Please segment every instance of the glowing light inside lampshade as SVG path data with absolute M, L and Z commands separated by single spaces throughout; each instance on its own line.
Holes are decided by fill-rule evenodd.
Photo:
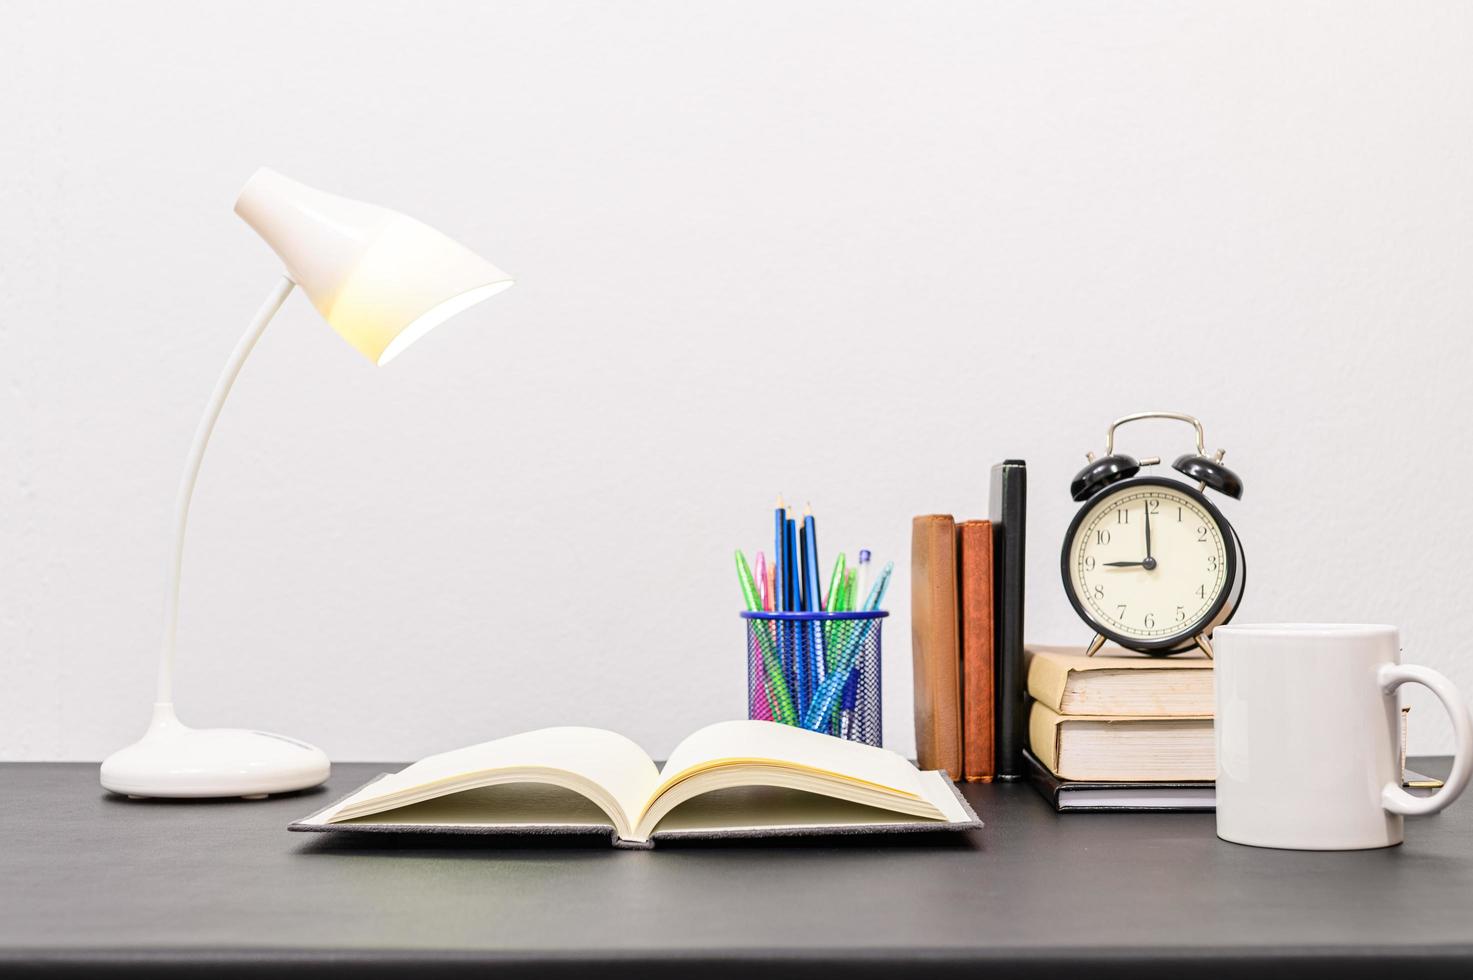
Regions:
M 427 311 L 409 324 L 390 341 L 376 362 L 379 367 L 387 364 L 420 338 L 442 323 L 482 301 L 514 285 L 512 280 L 504 280 L 473 289 L 445 301 Z
M 323 318 L 351 345 L 375 364 L 384 365 L 439 323 L 511 285 L 511 277 L 463 245 L 423 223 L 395 211 L 317 191 L 263 168 L 249 181 L 236 202 L 236 211 L 280 256 L 292 281 L 306 294 Z

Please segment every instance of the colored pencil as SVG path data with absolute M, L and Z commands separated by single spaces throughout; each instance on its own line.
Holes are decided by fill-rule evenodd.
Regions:
M 774 720 L 789 724 L 796 724 L 788 719 L 796 715 L 783 674 L 782 662 L 777 653 L 780 632 L 778 622 L 770 620 L 762 622 L 762 635 L 771 654 L 766 663 L 769 699 L 774 704 Z M 775 561 L 766 564 L 766 574 L 763 587 L 763 610 L 775 613 L 777 601 L 777 567 Z
M 757 551 L 754 571 L 759 599 L 759 609 L 763 611 L 769 611 L 768 598 L 768 577 L 764 553 Z
M 788 597 L 788 611 L 801 611 L 801 567 L 798 546 L 797 523 L 789 506 L 785 520 L 786 560 L 789 568 Z
M 775 545 L 776 549 L 774 558 L 776 573 L 776 584 L 778 591 L 775 596 L 776 611 L 787 611 L 786 591 L 788 570 L 786 566 L 787 557 L 786 518 L 787 507 L 779 494 L 777 509 L 775 515 Z
M 810 549 L 809 542 L 808 529 L 806 521 L 797 525 L 798 541 L 798 557 L 799 569 L 797 577 L 799 588 L 799 596 L 798 605 L 799 611 L 813 611 L 811 605 L 812 585 L 809 572 Z
M 783 673 L 782 664 L 760 621 L 747 621 L 754 627 L 751 631 L 762 662 L 762 672 L 767 682 L 763 692 L 768 709 L 774 720 L 787 724 L 796 724 L 796 714 Z M 759 611 L 761 607 L 744 555 L 738 550 L 736 557 L 739 577 L 742 581 L 743 596 L 749 611 Z
M 809 611 L 821 611 L 823 607 L 822 600 L 822 590 L 819 572 L 820 567 L 815 519 L 812 513 L 811 504 L 805 504 L 803 515 L 803 527 L 806 544 L 803 554 L 805 565 L 804 570 L 805 608 Z M 809 639 L 810 682 L 814 690 L 822 682 L 827 672 L 827 654 L 823 624 L 814 621 L 806 632 Z
M 771 708 L 764 679 L 764 666 L 760 646 L 761 622 L 748 620 L 749 634 L 749 678 L 752 716 L 759 720 L 772 720 Z M 752 572 L 742 551 L 738 549 L 734 555 L 744 600 L 748 611 L 760 611 L 762 603 Z
M 790 688 L 796 696 L 799 705 L 806 703 L 808 694 L 807 676 L 801 631 L 790 629 L 788 623 L 783 623 L 783 632 L 788 649 L 786 660 L 790 681 Z M 800 611 L 798 588 L 798 557 L 796 523 L 788 508 L 784 521 L 785 567 L 787 578 L 785 589 L 786 602 L 785 607 L 788 611 Z

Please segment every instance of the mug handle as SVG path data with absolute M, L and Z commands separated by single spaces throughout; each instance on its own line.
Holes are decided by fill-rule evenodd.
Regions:
M 1452 718 L 1456 747 L 1452 769 L 1442 788 L 1429 797 L 1414 797 L 1395 783 L 1387 783 L 1382 792 L 1382 805 L 1388 811 L 1406 816 L 1426 815 L 1438 812 L 1453 802 L 1467 786 L 1473 773 L 1473 718 L 1459 693 L 1447 678 L 1437 671 L 1418 665 L 1385 664 L 1378 671 L 1378 681 L 1383 692 L 1389 695 L 1405 683 L 1418 683 L 1428 688 L 1441 702 Z

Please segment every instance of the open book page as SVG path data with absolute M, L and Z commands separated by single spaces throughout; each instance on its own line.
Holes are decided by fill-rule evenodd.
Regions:
M 619 734 L 595 728 L 563 727 L 533 731 L 428 757 L 355 792 L 323 816 L 328 823 L 349 820 L 467 790 L 509 783 L 542 783 L 574 790 L 594 802 L 607 814 L 621 836 L 626 836 L 659 781 L 659 772 L 647 754 L 634 742 Z
M 707 792 L 680 803 L 661 816 L 650 831 L 656 838 L 737 836 L 742 837 L 800 834 L 817 831 L 828 833 L 894 831 L 904 828 L 920 828 L 938 823 L 937 817 L 895 810 L 890 806 L 873 806 L 834 796 L 767 785 L 739 785 Z M 921 773 L 926 797 L 940 812 L 942 822 L 954 825 L 976 825 L 976 816 L 963 807 L 944 772 Z
M 694 733 L 673 750 L 660 782 L 637 822 L 632 840 L 646 840 L 676 808 L 703 795 L 744 787 L 760 787 L 809 793 L 855 804 L 937 821 L 947 819 L 943 811 L 928 795 L 920 771 L 893 752 L 771 722 L 735 721 L 713 725 Z
M 783 767 L 835 775 L 847 780 L 864 783 L 891 793 L 917 798 L 923 797 L 920 771 L 895 752 L 767 721 L 738 720 L 713 724 L 690 735 L 672 751 L 662 771 L 659 786 L 650 801 L 675 783 L 703 770 L 736 763 L 779 764 Z

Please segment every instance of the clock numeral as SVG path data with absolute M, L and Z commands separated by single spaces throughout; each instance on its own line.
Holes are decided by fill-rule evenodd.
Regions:
M 1129 525 L 1129 511 L 1123 507 L 1116 509 L 1117 525 Z
M 1119 611 L 1118 618 L 1123 621 L 1125 617 L 1127 606 L 1126 604 L 1118 604 L 1117 608 Z
M 1178 523 L 1183 522 L 1183 508 L 1180 506 L 1178 506 Z
M 1204 526 L 1200 526 L 1197 530 L 1197 541 L 1200 543 L 1206 543 L 1208 540 L 1208 529 Z
M 1147 512 L 1153 516 L 1159 513 L 1160 501 L 1155 499 L 1147 499 L 1145 502 Z
M 1200 585 L 1196 593 L 1200 598 L 1206 598 L 1206 588 L 1205 583 L 1204 585 Z
M 1219 559 L 1217 555 L 1212 555 L 1208 557 L 1208 570 L 1212 572 L 1218 571 L 1219 567 Z
M 1175 619 L 1176 622 L 1183 622 L 1186 618 L 1183 606 L 1176 606 Z
M 1096 567 L 1096 559 L 1092 556 L 1086 556 L 1083 563 L 1084 567 L 1086 571 L 1093 571 Z
M 1096 535 L 1095 539 L 1097 544 L 1104 545 L 1108 545 L 1111 540 L 1110 531 L 1101 529 L 1096 531 Z
M 1143 626 L 1148 629 L 1155 627 L 1155 619 L 1153 613 L 1147 612 L 1143 618 Z

